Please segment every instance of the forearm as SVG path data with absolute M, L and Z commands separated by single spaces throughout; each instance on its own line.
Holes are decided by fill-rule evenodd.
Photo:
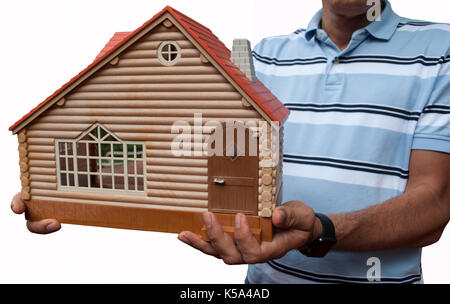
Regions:
M 337 242 L 333 250 L 350 251 L 372 251 L 424 247 L 437 241 L 449 220 L 449 202 L 426 185 L 423 185 L 378 205 L 359 211 L 333 215 L 329 215 L 335 225 Z

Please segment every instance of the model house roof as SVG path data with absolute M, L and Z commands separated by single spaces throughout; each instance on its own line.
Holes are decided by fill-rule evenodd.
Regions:
M 231 51 L 207 28 L 190 18 L 169 6 L 167 6 L 155 16 L 133 32 L 119 32 L 115 34 L 91 64 L 68 82 L 15 123 L 8 129 L 16 133 L 37 117 L 52 105 L 60 100 L 82 82 L 96 71 L 116 57 L 130 45 L 147 33 L 149 27 L 156 22 L 161 22 L 167 18 L 173 22 L 187 37 L 193 39 L 193 43 L 200 49 L 209 61 L 219 69 L 225 72 L 230 82 L 234 82 L 236 88 L 244 96 L 254 102 L 255 108 L 261 112 L 265 118 L 276 122 L 280 125 L 284 123 L 289 114 L 289 110 L 258 80 L 254 82 L 248 79 L 244 73 L 230 60 Z

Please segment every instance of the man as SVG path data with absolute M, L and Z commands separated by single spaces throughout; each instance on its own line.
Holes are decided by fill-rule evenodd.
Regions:
M 420 248 L 437 242 L 450 218 L 450 26 L 420 22 L 398 17 L 386 0 L 380 19 L 372 22 L 366 0 L 323 0 L 323 9 L 315 15 L 306 30 L 299 30 L 291 35 L 265 39 L 255 47 L 255 62 L 258 77 L 292 112 L 286 125 L 283 196 L 286 203 L 275 209 L 272 220 L 277 229 L 273 241 L 259 245 L 251 233 L 245 217 L 241 213 L 236 216 L 235 241 L 225 233 L 213 213 L 204 213 L 204 220 L 210 242 L 205 242 L 191 232 L 180 232 L 179 239 L 204 253 L 218 257 L 228 264 L 250 264 L 246 282 L 253 283 L 375 282 L 402 283 L 421 282 Z M 29 230 L 39 233 L 53 232 L 61 227 L 55 220 L 28 223 Z M 24 204 L 16 196 L 11 207 L 17 214 L 24 211 Z

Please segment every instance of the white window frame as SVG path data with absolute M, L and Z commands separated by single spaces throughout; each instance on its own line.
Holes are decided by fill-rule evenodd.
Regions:
M 175 41 L 164 41 L 166 42 L 162 42 L 157 51 L 158 58 L 162 64 L 166 65 L 167 66 L 172 66 L 176 64 L 181 58 L 181 49 L 177 42 Z M 172 51 L 164 52 L 162 50 L 166 45 L 171 45 L 175 47 L 177 51 Z M 176 57 L 172 60 L 166 60 L 163 56 L 163 52 L 164 54 L 169 54 L 170 59 L 172 55 L 176 53 Z
M 146 163 L 146 147 L 145 142 L 135 141 L 123 141 L 105 127 L 97 122 L 75 139 L 55 139 L 56 170 L 58 190 L 71 190 L 87 192 L 105 192 L 122 193 L 136 195 L 146 195 L 147 188 Z M 88 187 L 79 186 L 78 171 L 78 158 L 86 159 L 87 166 L 90 166 L 90 160 L 98 160 L 100 165 L 100 172 L 92 172 L 88 170 L 79 173 L 87 176 L 88 182 Z M 101 144 L 119 145 L 123 145 L 122 157 L 114 159 L 114 148 L 111 149 L 110 156 L 101 156 Z M 123 161 L 123 173 L 115 173 L 113 168 L 109 174 L 102 173 L 103 165 L 103 160 L 108 159 L 113 167 L 115 159 Z M 85 143 L 88 149 L 89 145 L 93 143 L 98 145 L 97 149 L 98 153 L 96 156 L 90 156 L 87 150 L 86 156 L 78 157 L 77 152 L 77 143 Z M 114 189 L 114 177 L 123 177 L 124 181 L 124 189 Z M 96 128 L 100 139 L 81 140 Z M 112 188 L 103 188 L 103 176 L 111 176 L 112 182 Z M 97 175 L 99 178 L 99 187 L 91 187 L 90 175 Z M 134 162 L 134 174 L 128 174 L 128 166 L 129 158 Z M 61 170 L 60 163 L 61 157 L 66 160 L 66 170 Z M 142 174 L 138 174 L 137 169 L 137 162 L 142 160 Z M 134 178 L 134 184 L 135 190 L 129 189 L 129 178 Z M 143 190 L 138 190 L 138 178 L 143 178 Z M 137 145 L 142 145 L 142 157 L 138 159 Z M 65 143 L 65 154 L 61 156 L 60 149 L 60 143 Z M 61 185 L 61 173 L 66 174 L 66 185 Z M 68 158 L 68 143 L 72 144 L 73 154 Z M 132 158 L 129 156 L 128 145 L 134 145 Z M 74 186 L 70 185 L 69 175 L 74 174 Z M 73 158 L 73 170 L 69 170 L 69 158 Z M 110 135 L 117 141 L 105 141 Z M 102 137 L 100 132 L 102 128 L 107 134 Z

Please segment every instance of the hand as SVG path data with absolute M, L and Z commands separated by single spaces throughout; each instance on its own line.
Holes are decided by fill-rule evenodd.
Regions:
M 60 223 L 56 220 L 52 219 L 47 219 L 39 221 L 27 221 L 27 227 L 29 231 L 34 233 L 41 234 L 46 234 L 58 231 L 61 227 Z M 24 202 L 21 198 L 20 192 L 13 197 L 11 204 L 11 208 L 13 212 L 17 214 L 21 214 L 25 212 L 26 206 Z
M 255 264 L 282 257 L 290 250 L 304 247 L 311 241 L 316 238 L 322 233 L 322 229 L 320 221 L 316 218 L 313 210 L 308 206 L 298 201 L 291 201 L 275 209 L 272 216 L 272 222 L 276 229 L 272 242 L 263 242 L 259 244 L 251 232 L 247 219 L 243 214 L 237 214 L 235 225 L 234 240 L 226 233 L 223 230 L 215 215 L 209 212 L 203 214 L 207 234 L 210 242 L 203 241 L 198 235 L 188 231 L 183 232 L 179 234 L 178 239 L 206 254 L 214 256 L 221 259 L 227 264 L 231 265 L 236 264 Z

